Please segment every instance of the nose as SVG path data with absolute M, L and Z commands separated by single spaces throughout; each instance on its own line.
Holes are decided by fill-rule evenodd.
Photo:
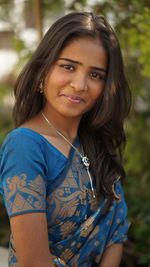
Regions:
M 76 75 L 70 82 L 70 86 L 76 90 L 77 91 L 85 91 L 89 88 L 88 87 L 85 75 Z

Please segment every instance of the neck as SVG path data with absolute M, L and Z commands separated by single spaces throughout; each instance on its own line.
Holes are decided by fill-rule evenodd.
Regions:
M 53 114 L 53 112 L 49 112 L 45 109 L 42 110 L 44 111 L 42 111 L 50 123 L 53 127 L 54 128 L 58 131 L 62 133 L 65 137 L 72 141 L 73 140 L 75 139 L 78 133 L 78 129 L 80 121 L 80 120 L 75 118 L 71 118 L 60 116 L 58 115 L 60 114 Z

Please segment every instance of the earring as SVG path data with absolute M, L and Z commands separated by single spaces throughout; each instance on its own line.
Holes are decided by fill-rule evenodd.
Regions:
M 43 94 L 43 85 L 42 80 L 39 85 L 39 90 L 40 94 Z
M 72 83 L 70 81 L 70 87 L 73 87 Z

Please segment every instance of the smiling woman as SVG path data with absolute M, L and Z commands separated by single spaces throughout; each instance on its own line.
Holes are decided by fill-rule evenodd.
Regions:
M 69 139 L 76 137 L 78 128 L 82 115 L 92 108 L 96 102 L 101 96 L 103 92 L 105 83 L 105 79 L 107 70 L 107 54 L 101 43 L 99 39 L 94 39 L 90 37 L 80 37 L 68 43 L 61 52 L 57 60 L 50 71 L 47 75 L 46 80 L 44 86 L 44 94 L 46 101 L 45 105 L 43 110 L 45 114 L 50 114 L 49 119 L 55 124 L 57 120 L 57 124 L 61 125 L 61 121 L 65 119 L 68 125 L 68 119 L 69 121 L 69 131 L 72 136 L 68 136 Z
M 124 73 L 122 57 L 118 40 L 110 25 L 104 17 L 85 12 L 76 12 L 64 16 L 54 23 L 48 31 L 30 60 L 27 64 L 18 78 L 14 91 L 16 99 L 14 110 L 14 121 L 16 128 L 6 138 L 0 151 L 0 190 L 3 196 L 10 221 L 11 229 L 9 263 L 9 267 L 48 267 L 53 266 L 84 267 L 118 267 L 121 260 L 123 243 L 127 238 L 128 223 L 126 219 L 127 209 L 121 182 L 125 175 L 121 159 L 121 148 L 125 140 L 123 124 L 130 107 L 130 93 Z

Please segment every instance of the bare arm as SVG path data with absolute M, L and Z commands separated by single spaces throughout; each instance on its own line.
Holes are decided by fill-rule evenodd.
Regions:
M 121 244 L 113 244 L 108 247 L 104 253 L 101 264 L 100 263 L 99 267 L 119 267 L 121 261 L 123 249 L 123 245 Z
M 30 214 L 25 214 L 13 217 L 10 220 L 11 227 L 14 240 L 16 248 L 18 260 L 19 262 L 19 267 L 54 267 L 48 245 L 48 237 L 47 226 L 46 215 L 43 213 L 28 213 Z

